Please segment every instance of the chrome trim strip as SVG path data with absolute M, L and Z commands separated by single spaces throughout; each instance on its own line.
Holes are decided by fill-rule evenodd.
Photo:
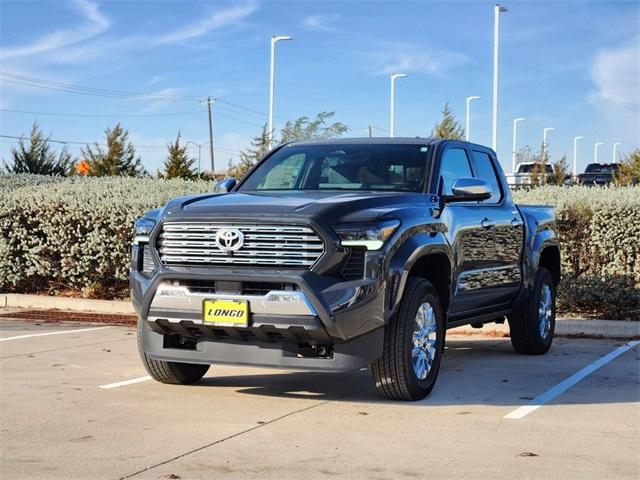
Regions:
M 211 294 L 213 293 L 191 292 L 188 287 L 172 285 L 163 281 L 158 287 L 150 306 L 150 310 L 176 310 L 176 318 L 170 318 L 162 317 L 172 322 L 179 322 L 184 319 L 179 318 L 181 312 L 189 311 L 201 313 L 203 299 L 223 299 L 244 300 L 248 301 L 250 314 L 264 314 L 288 316 L 304 315 L 309 316 L 316 316 L 318 314 L 303 291 L 275 290 L 270 291 L 265 295 Z M 190 320 L 196 323 L 203 323 L 202 320 Z M 158 318 L 150 316 L 148 320 L 157 320 Z

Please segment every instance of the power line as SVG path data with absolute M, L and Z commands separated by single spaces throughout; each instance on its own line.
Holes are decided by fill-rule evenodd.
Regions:
M 0 112 L 46 116 L 78 117 L 104 118 L 121 117 L 144 117 L 167 116 L 192 115 L 193 114 L 202 114 L 203 110 L 198 110 L 168 113 L 168 112 L 132 114 L 90 114 L 82 113 L 60 112 L 48 112 L 28 111 L 9 109 L 0 108 Z
M 0 71 L 0 79 L 7 82 L 39 88 L 77 94 L 87 95 L 111 98 L 132 98 L 145 100 L 162 101 L 172 101 L 183 100 L 187 101 L 200 100 L 205 96 L 195 96 L 174 94 L 172 95 L 162 95 L 128 91 L 90 87 L 64 82 L 48 80 L 7 72 Z M 234 113 L 242 115 L 251 115 L 265 118 L 267 113 L 247 107 L 216 97 L 212 97 L 213 101 L 218 102 L 241 111 L 235 111 Z M 290 121 L 282 117 L 276 117 L 280 120 Z
M 109 145 L 96 142 L 89 142 L 65 140 L 50 139 L 50 137 L 47 142 L 65 145 L 69 145 L 92 146 L 97 145 L 101 147 L 106 147 Z M 134 143 L 134 147 L 137 149 L 167 149 L 167 144 L 153 144 L 143 145 L 145 144 L 138 145 Z M 21 136 L 16 136 L 0 134 L 0 138 L 11 140 L 27 140 L 31 137 Z M 216 147 L 215 150 L 223 152 L 237 154 L 241 152 L 233 150 Z M 197 147 L 191 146 L 185 146 L 189 150 L 197 149 Z

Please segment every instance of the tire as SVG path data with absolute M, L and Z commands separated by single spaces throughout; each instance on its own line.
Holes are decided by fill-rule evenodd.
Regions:
M 437 378 L 444 346 L 444 320 L 437 292 L 430 282 L 425 279 L 410 277 L 408 281 L 396 315 L 385 328 L 383 351 L 383 355 L 372 364 L 372 373 L 377 389 L 388 398 L 395 400 L 414 401 L 423 399 L 430 393 L 434 386 Z M 418 328 L 419 308 L 423 307 L 423 324 L 431 326 L 429 335 L 424 336 L 425 331 L 414 331 Z M 414 333 L 422 337 L 422 348 L 414 351 Z M 428 355 L 431 359 L 430 368 L 427 359 Z M 423 374 L 425 378 L 419 378 L 418 372 Z M 416 365 L 414 367 L 414 354 L 418 352 L 415 358 Z M 420 366 L 426 367 L 423 372 Z M 420 356 L 424 361 L 420 362 Z
M 508 315 L 508 319 L 510 330 L 511 342 L 516 352 L 521 354 L 538 355 L 546 353 L 550 348 L 552 343 L 555 329 L 556 305 L 556 288 L 551 274 L 545 267 L 539 267 L 531 294 L 527 300 Z
M 155 360 L 147 355 L 142 346 L 142 320 L 139 319 L 137 325 L 137 339 L 138 349 L 142 362 L 150 376 L 157 381 L 168 384 L 179 384 L 183 385 L 192 384 L 200 380 L 206 374 L 211 365 L 197 364 L 191 364 L 165 361 Z

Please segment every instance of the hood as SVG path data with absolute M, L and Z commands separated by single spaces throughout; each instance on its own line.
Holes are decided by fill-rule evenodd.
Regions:
M 316 192 L 288 191 L 286 192 L 236 192 L 221 194 L 200 195 L 175 199 L 168 203 L 163 212 L 163 220 L 196 219 L 214 220 L 218 219 L 258 219 L 264 221 L 281 221 L 285 219 L 313 221 L 319 223 L 336 223 L 374 220 L 378 218 L 393 216 L 395 210 L 417 207 L 426 210 L 428 196 L 424 194 L 399 192 L 346 192 L 330 191 Z

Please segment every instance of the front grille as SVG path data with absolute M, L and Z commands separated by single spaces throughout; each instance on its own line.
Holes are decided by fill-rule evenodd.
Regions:
M 248 265 L 290 267 L 311 267 L 320 257 L 324 250 L 323 240 L 309 227 L 288 225 L 273 225 L 205 223 L 175 223 L 164 223 L 156 246 L 163 265 Z M 230 252 L 223 251 L 216 242 L 216 235 L 220 229 L 235 229 L 241 232 L 244 238 L 244 243 L 240 249 Z
M 260 296 L 264 296 L 273 291 L 289 291 L 298 290 L 297 285 L 291 283 L 279 282 L 237 282 L 237 293 L 242 293 L 243 295 Z M 218 289 L 216 287 L 216 281 L 212 280 L 201 280 L 192 279 L 188 280 L 179 280 L 169 281 L 176 286 L 186 287 L 190 293 L 208 294 L 227 293 L 235 293 Z

